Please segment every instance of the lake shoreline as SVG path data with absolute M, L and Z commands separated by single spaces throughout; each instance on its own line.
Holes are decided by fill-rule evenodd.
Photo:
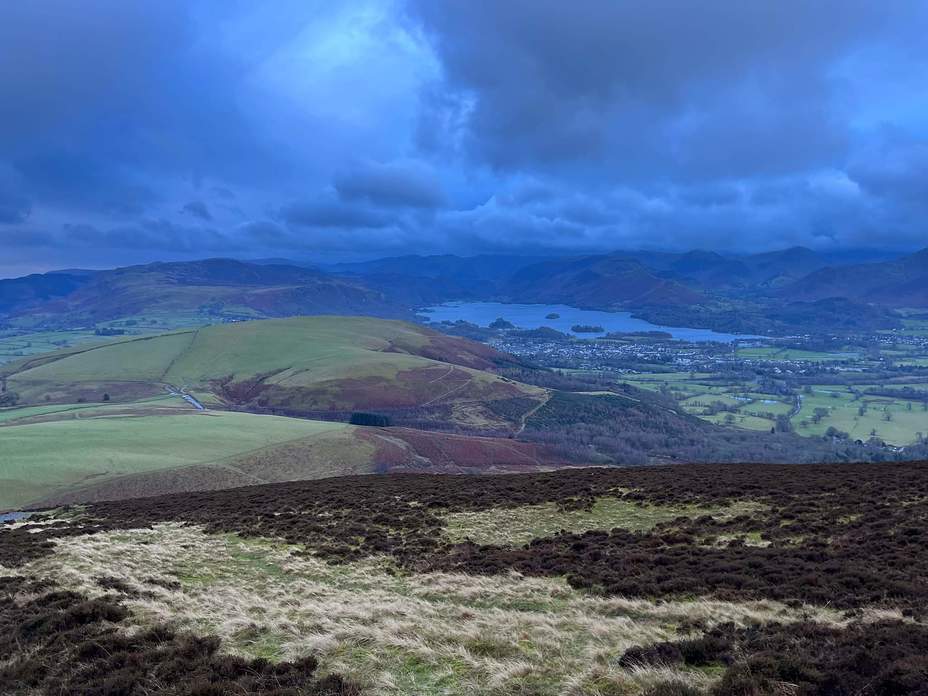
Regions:
M 703 328 L 659 325 L 637 317 L 631 312 L 611 312 L 602 310 L 578 308 L 566 305 L 460 301 L 443 303 L 417 309 L 416 314 L 430 323 L 465 321 L 485 328 L 500 317 L 518 328 L 527 330 L 548 327 L 578 338 L 595 338 L 604 336 L 609 333 L 635 333 L 659 331 L 671 334 L 673 339 L 694 342 L 732 343 L 739 340 L 758 340 L 766 337 L 756 335 L 725 333 Z M 603 328 L 601 332 L 573 332 L 575 326 Z M 553 315 L 557 315 L 557 319 L 548 319 Z

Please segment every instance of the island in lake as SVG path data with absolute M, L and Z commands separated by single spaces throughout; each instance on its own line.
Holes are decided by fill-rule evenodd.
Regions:
M 560 319 L 561 315 L 555 312 L 553 312 L 546 315 L 545 318 L 549 320 L 553 320 Z
M 571 330 L 575 333 L 604 333 L 605 329 L 601 326 L 593 325 L 584 325 L 578 324 L 572 326 Z

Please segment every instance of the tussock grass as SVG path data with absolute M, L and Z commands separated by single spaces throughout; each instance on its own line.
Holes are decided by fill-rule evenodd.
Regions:
M 550 537 L 561 531 L 580 533 L 591 530 L 608 530 L 620 528 L 632 531 L 648 531 L 660 523 L 670 522 L 679 517 L 698 517 L 707 514 L 717 519 L 727 519 L 737 515 L 755 513 L 761 506 L 752 502 L 738 502 L 725 506 L 667 505 L 642 504 L 614 497 L 600 497 L 594 501 L 591 507 L 584 509 L 564 509 L 553 503 L 505 508 L 493 508 L 472 512 L 454 512 L 444 516 L 446 536 L 452 541 L 459 542 L 469 539 L 479 544 L 516 546 L 525 544 L 536 538 Z
M 228 651 L 280 661 L 314 653 L 325 671 L 347 674 L 376 694 L 559 694 L 590 695 L 635 694 L 662 682 L 682 682 L 704 689 L 717 677 L 704 671 L 656 667 L 624 670 L 617 661 L 628 647 L 679 638 L 682 627 L 698 621 L 709 627 L 728 620 L 737 624 L 804 619 L 838 623 L 841 615 L 828 609 L 791 609 L 773 602 L 736 603 L 706 600 L 656 602 L 595 596 L 571 588 L 560 578 L 526 578 L 516 574 L 489 577 L 439 573 L 403 574 L 385 557 L 334 566 L 305 553 L 301 548 L 274 541 L 207 534 L 197 527 L 163 523 L 155 528 L 102 533 L 59 541 L 55 552 L 24 567 L 20 572 L 53 577 L 63 586 L 94 596 L 104 593 L 96 578 L 115 575 L 135 591 L 124 597 L 138 626 L 157 620 L 222 636 Z

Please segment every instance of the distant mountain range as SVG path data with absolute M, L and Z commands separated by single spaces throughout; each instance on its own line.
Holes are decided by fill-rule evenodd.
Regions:
M 889 309 L 928 307 L 928 250 L 889 260 L 860 263 L 861 254 L 825 255 L 799 246 L 775 252 L 734 257 L 700 249 L 684 253 L 622 251 L 606 254 L 552 258 L 507 255 L 459 256 L 406 256 L 318 268 L 284 260 L 249 262 L 226 259 L 147 264 L 103 271 L 61 271 L 0 281 L 0 316 L 17 325 L 54 326 L 84 326 L 152 313 L 198 313 L 211 318 L 261 318 L 324 313 L 409 319 L 417 307 L 452 300 L 472 300 L 565 304 L 589 308 L 633 311 L 655 322 L 746 331 L 791 331 L 808 324 L 820 328 L 890 328 L 898 323 Z M 835 308 L 854 316 L 834 316 Z
M 898 307 L 928 307 L 928 248 L 919 252 L 893 261 L 837 267 L 828 267 L 817 270 L 783 288 L 782 295 L 791 299 L 812 300 L 834 297 L 842 297 L 877 304 Z
M 156 263 L 74 275 L 54 273 L 0 281 L 0 311 L 12 319 L 29 319 L 30 323 L 40 325 L 88 325 L 151 313 L 201 313 L 214 316 L 257 318 L 315 314 L 337 314 L 394 317 L 408 316 L 409 312 L 380 292 L 354 280 L 296 266 L 256 264 L 227 259 L 209 259 L 190 262 Z
M 640 262 L 621 255 L 607 255 L 549 261 L 528 266 L 515 273 L 505 287 L 504 293 L 516 301 L 538 303 L 561 303 L 584 307 L 601 306 L 694 305 L 706 300 L 705 293 L 669 278 L 661 277 Z
M 879 276 L 892 275 L 898 281 L 914 279 L 925 265 L 923 252 L 905 257 L 887 259 L 888 254 L 875 252 L 820 253 L 801 246 L 782 250 L 742 256 L 725 255 L 711 251 L 697 250 L 681 253 L 621 250 L 607 254 L 540 258 L 512 256 L 406 256 L 353 264 L 341 264 L 325 269 L 358 278 L 390 294 L 402 279 L 413 295 L 422 287 L 429 296 L 422 301 L 446 299 L 499 299 L 528 302 L 552 302 L 609 308 L 657 305 L 688 305 L 705 303 L 707 296 L 761 297 L 807 301 L 840 297 L 897 307 L 897 289 L 888 278 L 875 300 L 869 300 L 852 279 L 856 274 L 873 270 Z M 835 279 L 833 286 L 820 292 L 803 292 L 801 282 L 815 274 L 826 274 Z M 911 290 L 900 286 L 898 298 L 909 298 Z M 905 274 L 886 272 L 901 267 L 908 269 Z

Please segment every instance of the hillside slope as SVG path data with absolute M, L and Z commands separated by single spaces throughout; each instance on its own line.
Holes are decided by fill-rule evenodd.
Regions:
M 34 274 L 17 278 L 7 279 L 0 279 L 0 315 L 18 311 L 31 306 L 70 294 L 88 282 L 90 277 L 65 273 L 49 273 L 45 274 Z
M 273 481 L 372 472 L 373 447 L 354 437 L 354 428 L 345 424 L 227 412 L 200 413 L 178 405 L 173 409 L 140 406 L 122 411 L 114 407 L 76 417 L 58 414 L 56 419 L 39 419 L 0 427 L 4 467 L 0 477 L 0 511 L 30 505 L 149 495 L 162 492 L 222 488 Z M 278 471 L 262 475 L 237 465 L 240 460 L 258 456 L 271 457 L 282 445 L 299 443 L 306 454 L 298 467 L 292 465 L 289 477 Z
M 674 280 L 661 278 L 639 262 L 619 255 L 607 256 L 593 256 L 541 262 L 524 268 L 514 275 L 506 289 L 507 295 L 518 302 L 564 304 L 582 307 L 594 307 L 606 309 L 619 309 L 623 307 L 655 305 L 693 305 L 705 299 L 701 292 L 687 287 Z
M 48 276 L 44 285 L 33 282 L 28 286 L 29 294 L 12 301 L 13 293 L 21 286 L 5 280 L 11 299 L 4 308 L 11 317 L 35 325 L 58 326 L 81 326 L 154 314 L 192 314 L 214 319 L 224 317 L 250 318 L 279 317 L 326 312 L 344 314 L 402 317 L 406 312 L 383 295 L 357 281 L 328 275 L 319 271 L 291 266 L 254 264 L 228 259 L 209 259 L 189 262 L 156 263 L 97 272 L 85 279 L 69 280 L 70 276 Z
M 56 505 L 211 490 L 266 483 L 315 479 L 324 477 L 409 471 L 432 473 L 494 473 L 551 469 L 563 464 L 547 446 L 501 438 L 456 435 L 403 428 L 369 428 L 342 423 L 222 411 L 196 412 L 177 398 L 168 404 L 165 399 L 127 407 L 118 406 L 92 407 L 23 418 L 0 426 L 4 467 L 0 479 L 0 511 L 39 505 Z
M 783 288 L 781 296 L 796 300 L 814 300 L 836 297 L 841 297 L 894 307 L 928 307 L 928 248 L 919 252 L 894 261 L 841 267 L 829 267 L 815 272 Z
M 823 256 L 802 246 L 787 249 L 737 257 L 727 257 L 715 252 L 691 251 L 680 255 L 671 262 L 667 263 L 661 275 L 677 280 L 685 285 L 699 287 L 707 290 L 726 291 L 741 289 L 761 289 L 781 286 L 827 266 L 829 261 Z
M 199 329 L 124 340 L 51 354 L 6 365 L 3 370 L 7 389 L 18 393 L 21 404 L 100 399 L 104 391 L 113 401 L 129 400 L 162 392 L 167 388 L 211 395 L 228 408 L 292 415 L 344 418 L 353 411 L 375 411 L 432 424 L 456 425 L 474 430 L 510 431 L 516 428 L 520 417 L 544 398 L 544 390 L 504 379 L 486 370 L 513 363 L 514 359 L 481 344 L 446 336 L 413 324 L 369 318 L 320 316 L 222 324 Z

